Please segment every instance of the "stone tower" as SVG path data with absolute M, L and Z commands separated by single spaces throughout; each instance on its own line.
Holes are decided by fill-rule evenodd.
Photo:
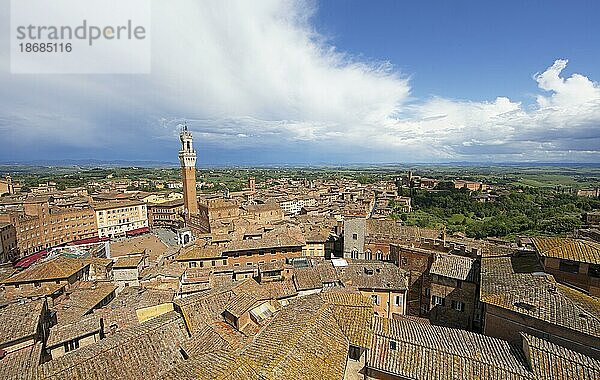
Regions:
M 255 193 L 256 191 L 256 186 L 255 184 L 256 180 L 254 176 L 250 176 L 248 179 L 248 188 L 250 192 Z
M 184 205 L 186 216 L 198 213 L 198 205 L 196 193 L 196 153 L 193 147 L 193 138 L 191 133 L 187 129 L 187 125 L 184 126 L 180 134 L 181 148 L 179 152 L 179 158 L 181 167 L 183 183 Z

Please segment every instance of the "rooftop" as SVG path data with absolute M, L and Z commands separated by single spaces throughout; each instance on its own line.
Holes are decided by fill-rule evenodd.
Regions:
M 373 330 L 374 338 L 368 361 L 370 367 L 382 372 L 406 378 L 431 380 L 446 379 L 534 379 L 528 368 L 525 357 L 519 349 L 502 340 L 467 331 L 423 324 L 404 320 L 396 320 L 374 317 Z
M 600 264 L 600 243 L 586 240 L 562 238 L 556 237 L 533 237 L 533 242 L 540 256 L 568 260 L 593 264 Z
M 45 300 L 39 300 L 25 303 L 14 303 L 0 309 L 0 348 L 8 346 L 12 342 L 30 336 L 35 335 L 37 331 L 42 312 L 44 310 Z
M 34 282 L 38 281 L 63 280 L 68 278 L 81 270 L 90 264 L 83 261 L 84 260 L 68 258 L 60 256 L 58 258 L 36 264 L 29 268 L 10 277 L 3 282 L 6 284 L 13 284 Z
M 435 257 L 430 269 L 429 273 L 464 281 L 474 282 L 476 279 L 476 273 L 475 268 L 476 260 L 472 258 L 450 254 L 436 253 Z
M 553 276 L 541 272 L 529 273 L 515 273 L 512 266 L 510 257 L 482 258 L 480 301 L 492 305 L 582 333 L 600 338 L 600 300 L 556 282 Z

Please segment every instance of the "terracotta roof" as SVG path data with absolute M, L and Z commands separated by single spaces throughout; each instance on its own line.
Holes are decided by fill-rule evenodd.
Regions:
M 172 290 L 168 290 L 148 289 L 140 287 L 126 287 L 105 307 L 113 309 L 117 309 L 122 307 L 126 307 L 134 310 L 152 306 L 160 305 L 160 304 L 172 302 L 175 294 Z
M 556 282 L 552 275 L 541 273 L 514 273 L 510 257 L 482 258 L 480 301 L 485 303 L 505 309 L 585 334 L 600 337 L 600 300 Z
M 39 281 L 58 280 L 66 279 L 90 264 L 78 259 L 68 258 L 61 256 L 50 261 L 39 263 L 29 268 L 10 277 L 3 282 L 6 284 L 26 283 Z
M 396 290 L 407 289 L 408 285 L 408 273 L 400 269 L 391 263 L 372 261 L 363 261 L 355 260 L 348 263 L 348 266 L 335 268 L 339 278 L 345 286 L 355 286 L 361 289 L 392 289 Z
M 305 243 L 292 237 L 289 233 L 278 230 L 272 230 L 264 233 L 261 238 L 256 239 L 236 240 L 232 241 L 222 252 L 232 252 L 252 250 L 266 249 L 282 247 L 302 247 Z
M 321 298 L 329 305 L 333 312 L 335 318 L 344 334 L 352 345 L 365 348 L 370 348 L 372 339 L 371 321 L 374 313 L 373 308 L 373 302 L 358 292 L 356 293 L 330 291 L 321 294 Z
M 256 303 L 260 301 L 260 297 L 254 294 L 248 293 L 241 293 L 241 294 L 234 296 L 223 309 L 235 317 L 238 318 L 243 314 L 252 308 Z
M 99 283 L 97 284 L 80 282 L 78 287 L 73 287 L 62 297 L 56 300 L 53 309 L 56 310 L 58 323 L 64 324 L 73 323 L 79 320 L 85 315 L 92 311 L 96 307 L 104 300 L 108 299 L 115 292 L 116 288 L 112 283 Z
M 42 349 L 42 343 L 38 342 L 30 346 L 8 354 L 4 358 L 0 360 L 0 369 L 2 373 L 2 378 L 8 380 L 28 380 L 35 379 L 37 367 L 41 359 Z
M 502 340 L 467 331 L 406 321 L 374 317 L 373 333 L 374 337 L 367 364 L 371 368 L 389 374 L 404 378 L 429 380 L 474 379 L 534 379 L 533 374 L 529 371 L 524 356 L 519 349 Z
M 130 200 L 122 200 L 118 201 L 111 201 L 94 203 L 92 206 L 93 209 L 97 211 L 111 209 L 127 207 L 134 206 L 145 205 L 144 201 Z
M 535 246 L 538 251 L 540 256 L 569 260 L 593 264 L 600 264 L 600 243 L 586 240 L 561 238 L 555 237 L 535 237 L 533 240 Z
M 306 296 L 289 305 L 273 317 L 269 323 L 256 335 L 251 343 L 241 351 L 241 357 L 248 358 L 250 366 L 261 376 L 266 378 L 293 379 L 339 379 L 343 378 L 348 350 L 348 342 L 337 323 L 331 309 L 317 296 Z
M 321 289 L 323 286 L 320 276 L 316 268 L 312 267 L 308 267 L 304 268 L 298 268 L 294 269 L 293 279 L 297 290 L 299 291 L 306 290 Z
M 132 327 L 110 336 L 94 344 L 80 348 L 70 353 L 43 364 L 38 368 L 41 379 L 97 379 L 102 378 L 125 379 L 136 379 L 153 378 L 156 374 L 169 368 L 182 359 L 179 347 L 188 338 L 183 321 L 176 312 L 169 312 L 137 326 Z
M 126 255 L 128 256 L 124 256 L 118 257 L 116 261 L 113 266 L 113 269 L 137 268 L 144 259 L 144 255 Z
M 197 260 L 206 259 L 218 258 L 222 258 L 222 253 L 223 248 L 221 247 L 210 245 L 198 246 L 200 245 L 194 245 L 186 250 L 179 253 L 176 258 L 177 261 Z
M 193 357 L 160 374 L 157 378 L 168 380 L 195 380 L 199 379 L 230 380 L 262 380 L 266 378 L 258 374 L 250 364 L 247 358 L 226 352 L 218 351 L 203 354 L 199 356 Z
M 476 260 L 472 258 L 450 254 L 436 253 L 433 262 L 429 271 L 430 273 L 464 281 L 475 282 L 475 268 Z
M 70 324 L 60 324 L 55 326 L 50 329 L 50 333 L 45 347 L 50 347 L 61 344 L 70 340 L 92 334 L 101 331 L 100 317 L 96 315 L 89 315 L 80 320 Z
M 542 379 L 564 380 L 583 379 L 600 379 L 600 361 L 573 351 L 540 338 L 526 334 L 522 334 L 525 348 L 530 365 L 537 378 Z
M 0 348 L 8 346 L 12 342 L 19 339 L 35 335 L 37 331 L 40 320 L 42 317 L 42 312 L 44 309 L 45 301 L 43 299 L 22 304 L 18 303 L 14 303 L 0 309 Z

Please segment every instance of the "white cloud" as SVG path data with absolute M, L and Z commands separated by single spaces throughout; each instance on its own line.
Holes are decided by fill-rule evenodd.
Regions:
M 409 81 L 387 62 L 369 62 L 339 51 L 312 28 L 313 3 L 301 1 L 210 1 L 178 0 L 175 4 L 162 1 L 153 1 L 152 50 L 152 74 L 127 76 L 15 76 L 0 73 L 0 86 L 11 89 L 10 95 L 0 95 L 0 137 L 24 142 L 59 144 L 67 148 L 128 146 L 131 156 L 145 149 L 145 141 L 176 144 L 176 125 L 185 118 L 199 143 L 230 149 L 251 149 L 279 151 L 283 162 L 289 149 L 299 143 L 311 145 L 318 149 L 335 150 L 342 161 L 346 151 L 353 160 L 422 161 L 463 159 L 476 160 L 500 157 L 507 160 L 554 159 L 599 160 L 600 87 L 585 76 L 574 74 L 567 79 L 560 76 L 568 61 L 559 59 L 543 73 L 534 75 L 541 92 L 533 109 L 502 96 L 487 102 L 447 99 L 409 100 Z M 131 140 L 140 144 L 139 148 L 131 147 Z

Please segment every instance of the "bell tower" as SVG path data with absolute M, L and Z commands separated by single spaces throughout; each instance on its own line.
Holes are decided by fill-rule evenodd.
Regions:
M 183 128 L 180 134 L 181 148 L 179 151 L 179 158 L 181 167 L 183 183 L 184 206 L 186 217 L 191 214 L 196 214 L 198 211 L 198 205 L 196 193 L 196 153 L 193 147 L 193 139 L 192 135 L 187 128 L 187 124 L 184 124 Z

